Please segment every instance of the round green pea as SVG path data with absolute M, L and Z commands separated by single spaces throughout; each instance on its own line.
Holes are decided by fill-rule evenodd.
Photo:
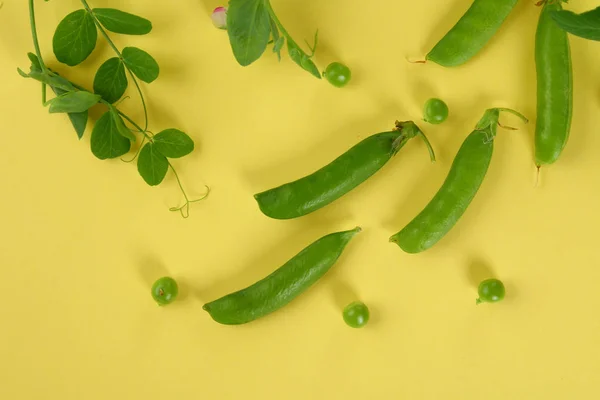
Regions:
M 340 88 L 346 86 L 349 82 L 351 78 L 351 72 L 349 68 L 345 65 L 341 63 L 337 62 L 333 62 L 327 66 L 324 75 L 327 81 L 334 86 Z
M 346 306 L 343 311 L 343 319 L 347 325 L 353 328 L 360 328 L 366 325 L 369 321 L 370 315 L 368 308 L 363 302 L 355 301 Z
M 493 303 L 501 301 L 505 296 L 505 289 L 504 285 L 500 280 L 496 279 L 488 279 L 481 282 L 478 288 L 479 297 L 476 301 L 477 305 L 483 302 Z
M 178 294 L 178 287 L 177 283 L 173 278 L 169 277 L 162 277 L 155 282 L 152 286 L 151 293 L 154 300 L 161 306 L 167 305 L 173 302 L 176 298 Z
M 424 109 L 424 120 L 429 123 L 434 124 L 440 124 L 444 122 L 448 118 L 449 110 L 447 104 L 443 101 L 437 98 L 433 98 L 428 100 L 425 104 Z

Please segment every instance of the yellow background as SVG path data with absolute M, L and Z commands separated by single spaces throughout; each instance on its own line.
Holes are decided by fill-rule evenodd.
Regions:
M 532 153 L 535 116 L 534 36 L 539 10 L 530 0 L 521 1 L 499 33 L 475 60 L 458 69 L 409 64 L 404 57 L 421 58 L 470 5 L 471 0 L 421 1 L 272 0 L 273 6 L 297 42 L 310 38 L 319 27 L 321 42 L 315 60 L 321 69 L 337 59 L 351 66 L 355 78 L 347 88 L 337 89 L 299 69 L 285 54 L 280 64 L 269 51 L 251 67 L 241 68 L 233 59 L 226 33 L 213 28 L 209 16 L 217 1 L 90 0 L 93 7 L 116 7 L 148 17 L 154 24 L 153 34 L 143 37 L 113 37 L 119 46 L 140 46 L 155 56 L 162 68 L 158 81 L 143 88 L 149 102 L 151 130 L 178 127 L 191 135 L 198 148 L 191 156 L 175 162 L 191 195 L 200 195 L 206 183 L 214 190 L 208 200 L 193 207 L 188 221 L 167 210 L 182 201 L 171 173 L 161 187 L 146 187 L 133 165 L 95 159 L 89 149 L 90 130 L 80 142 L 65 117 L 50 114 L 41 106 L 39 84 L 18 77 L 16 67 L 29 68 L 26 52 L 32 50 L 26 1 L 6 0 L 0 12 L 1 137 L 0 256 L 0 399 L 38 400 L 175 399 L 527 399 L 594 399 L 600 397 L 600 352 L 598 210 L 600 162 L 600 44 L 571 37 L 575 79 L 575 109 L 571 140 L 559 163 L 543 170 L 536 188 Z M 335 204 L 306 217 L 290 221 L 271 220 L 261 214 L 251 194 L 312 172 L 370 134 L 390 129 L 396 119 L 420 119 L 423 102 L 434 95 L 448 101 L 452 116 L 441 127 L 421 124 L 437 151 L 438 163 L 431 165 L 424 144 L 414 139 L 377 175 Z M 501 120 L 519 131 L 499 131 L 492 165 L 478 196 L 455 229 L 431 251 L 408 256 L 387 239 L 419 212 L 443 182 L 457 149 L 487 107 L 513 107 L 533 119 L 527 127 L 508 115 Z M 202 304 L 259 280 L 321 235 L 359 225 L 364 228 L 328 275 L 285 309 L 246 326 L 218 326 L 201 308 Z M 112 53 L 101 38 L 96 52 L 80 67 L 72 69 L 55 63 L 50 40 L 59 19 L 79 6 L 78 0 L 36 2 L 41 43 L 48 64 L 90 88 L 96 68 Z M 159 309 L 148 293 L 153 280 L 168 273 L 181 282 L 181 301 Z M 475 306 L 476 284 L 491 275 L 506 281 L 508 298 L 501 304 Z M 359 298 L 372 309 L 372 321 L 362 330 L 349 329 L 340 317 L 343 305 Z M 123 107 L 139 121 L 142 117 L 138 98 L 132 90 Z M 598 6 L 593 0 L 581 0 L 570 7 L 578 12 Z

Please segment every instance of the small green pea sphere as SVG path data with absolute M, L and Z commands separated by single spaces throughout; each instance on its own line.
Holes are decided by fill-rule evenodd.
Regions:
M 433 98 L 428 100 L 425 104 L 424 109 L 424 120 L 429 123 L 434 124 L 440 124 L 444 122 L 448 118 L 449 110 L 447 104 L 443 101 L 437 98 Z
M 324 73 L 326 80 L 334 86 L 340 88 L 346 86 L 349 82 L 351 78 L 351 72 L 349 68 L 345 65 L 338 62 L 334 62 L 328 65 Z
M 346 306 L 343 311 L 343 319 L 347 325 L 353 328 L 360 328 L 364 326 L 368 323 L 370 316 L 369 310 L 365 304 L 358 301 L 356 301 Z
M 476 301 L 477 305 L 483 302 L 492 303 L 501 301 L 505 296 L 505 289 L 504 285 L 500 280 L 496 279 L 488 279 L 481 282 L 478 288 L 479 297 Z
M 152 286 L 151 293 L 154 300 L 161 306 L 167 305 L 173 302 L 176 298 L 178 294 L 178 287 L 177 283 L 173 278 L 169 277 L 162 277 L 155 282 Z

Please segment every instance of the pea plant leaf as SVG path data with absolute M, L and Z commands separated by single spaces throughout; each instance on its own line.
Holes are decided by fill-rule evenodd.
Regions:
M 264 0 L 230 0 L 227 15 L 227 31 L 234 56 L 239 64 L 243 66 L 247 66 L 259 59 L 266 49 L 270 36 L 271 31 L 270 22 L 270 17 Z
M 29 73 L 24 75 L 25 77 L 34 79 L 40 82 L 48 85 L 53 87 L 61 89 L 65 91 L 72 91 L 76 88 L 67 80 L 59 76 L 52 76 L 47 74 L 43 72 L 39 72 L 34 70 Z
M 120 134 L 110 111 L 106 111 L 97 121 L 93 129 L 91 137 L 91 151 L 96 157 L 102 160 L 116 158 L 121 156 L 129 152 L 131 145 L 131 141 Z
M 97 39 L 97 30 L 92 16 L 85 10 L 81 9 L 73 12 L 66 16 L 59 24 L 54 34 L 53 41 L 53 50 L 57 60 L 70 66 L 74 66 L 79 64 L 85 60 L 93 51 L 96 45 Z
M 589 40 L 600 41 L 600 6 L 598 8 L 579 14 L 567 10 L 553 11 L 551 15 L 557 24 L 564 30 L 572 34 Z
M 101 100 L 101 96 L 85 91 L 73 91 L 62 94 L 51 100 L 49 110 L 50 113 L 78 113 L 86 111 Z
M 88 119 L 88 110 L 76 113 L 68 113 L 68 116 L 79 139 L 82 138 L 86 128 Z M 67 93 L 63 90 L 51 86 L 51 88 L 57 96 Z
M 137 138 L 125 124 L 122 118 L 115 107 L 111 106 L 109 110 L 111 114 L 118 133 L 122 136 L 133 142 L 135 142 Z
M 152 143 L 147 143 L 140 152 L 137 163 L 138 171 L 147 184 L 151 186 L 156 186 L 162 182 L 168 170 L 168 161 L 166 157 L 157 150 L 156 146 Z
M 30 52 L 26 54 L 31 62 L 30 71 L 42 72 L 42 69 L 41 64 L 37 56 L 37 55 L 34 54 Z
M 141 80 L 147 83 L 150 83 L 157 79 L 159 74 L 159 66 L 153 57 L 146 52 L 136 47 L 125 47 L 122 52 L 123 60 L 129 69 Z
M 288 53 L 294 62 L 302 68 L 313 75 L 319 79 L 321 79 L 321 75 L 318 69 L 315 64 L 311 59 L 312 55 L 306 54 L 296 43 L 288 39 Z
M 92 12 L 101 24 L 108 30 L 117 34 L 136 35 L 144 35 L 150 33 L 152 29 L 152 23 L 147 19 L 125 12 L 116 9 L 108 8 L 95 8 Z
M 103 99 L 109 103 L 113 103 L 120 99 L 126 91 L 128 84 L 125 68 L 122 61 L 117 57 L 113 57 L 102 64 L 96 73 L 93 84 L 94 92 L 102 96 Z
M 156 149 L 165 156 L 169 158 L 180 158 L 192 152 L 194 148 L 194 142 L 188 135 L 181 131 L 176 129 L 166 129 L 154 136 L 153 139 Z

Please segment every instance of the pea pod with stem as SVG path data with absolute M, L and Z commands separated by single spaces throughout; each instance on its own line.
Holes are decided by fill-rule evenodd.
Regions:
M 290 219 L 300 217 L 315 211 L 331 203 L 361 184 L 385 165 L 408 141 L 416 136 L 420 137 L 425 141 L 430 153 L 431 160 L 435 162 L 435 157 L 432 147 L 424 134 L 413 121 L 397 122 L 395 130 L 376 134 L 369 137 L 360 142 L 326 166 L 309 175 L 297 180 L 254 195 L 261 211 L 266 215 L 275 219 Z
M 483 182 L 493 154 L 493 144 L 499 124 L 499 112 L 509 112 L 527 122 L 526 118 L 516 111 L 505 108 L 493 108 L 486 111 L 474 130 L 464 141 L 455 158 L 445 182 L 427 206 L 404 228 L 389 239 L 407 253 L 418 253 L 430 248 L 440 240 L 453 228 L 470 204 Z
M 475 0 L 471 6 L 452 29 L 441 39 L 427 55 L 426 59 L 434 62 L 445 67 L 452 67 L 462 65 L 474 57 L 489 41 L 497 32 L 516 5 L 519 0 Z
M 553 13 L 562 9 L 560 0 L 538 3 L 543 5 L 537 28 L 535 46 L 535 54 L 537 77 L 537 116 L 535 136 L 535 160 L 538 167 L 554 163 L 560 156 L 568 141 L 573 113 L 573 75 L 568 34 L 558 26 L 552 18 Z
M 358 227 L 351 230 L 334 233 L 325 236 L 311 244 L 271 274 L 263 279 L 246 288 L 230 294 L 204 305 L 203 309 L 218 323 L 229 325 L 244 324 L 265 316 L 281 308 L 289 303 L 318 281 L 336 262 L 352 238 L 362 230 Z

